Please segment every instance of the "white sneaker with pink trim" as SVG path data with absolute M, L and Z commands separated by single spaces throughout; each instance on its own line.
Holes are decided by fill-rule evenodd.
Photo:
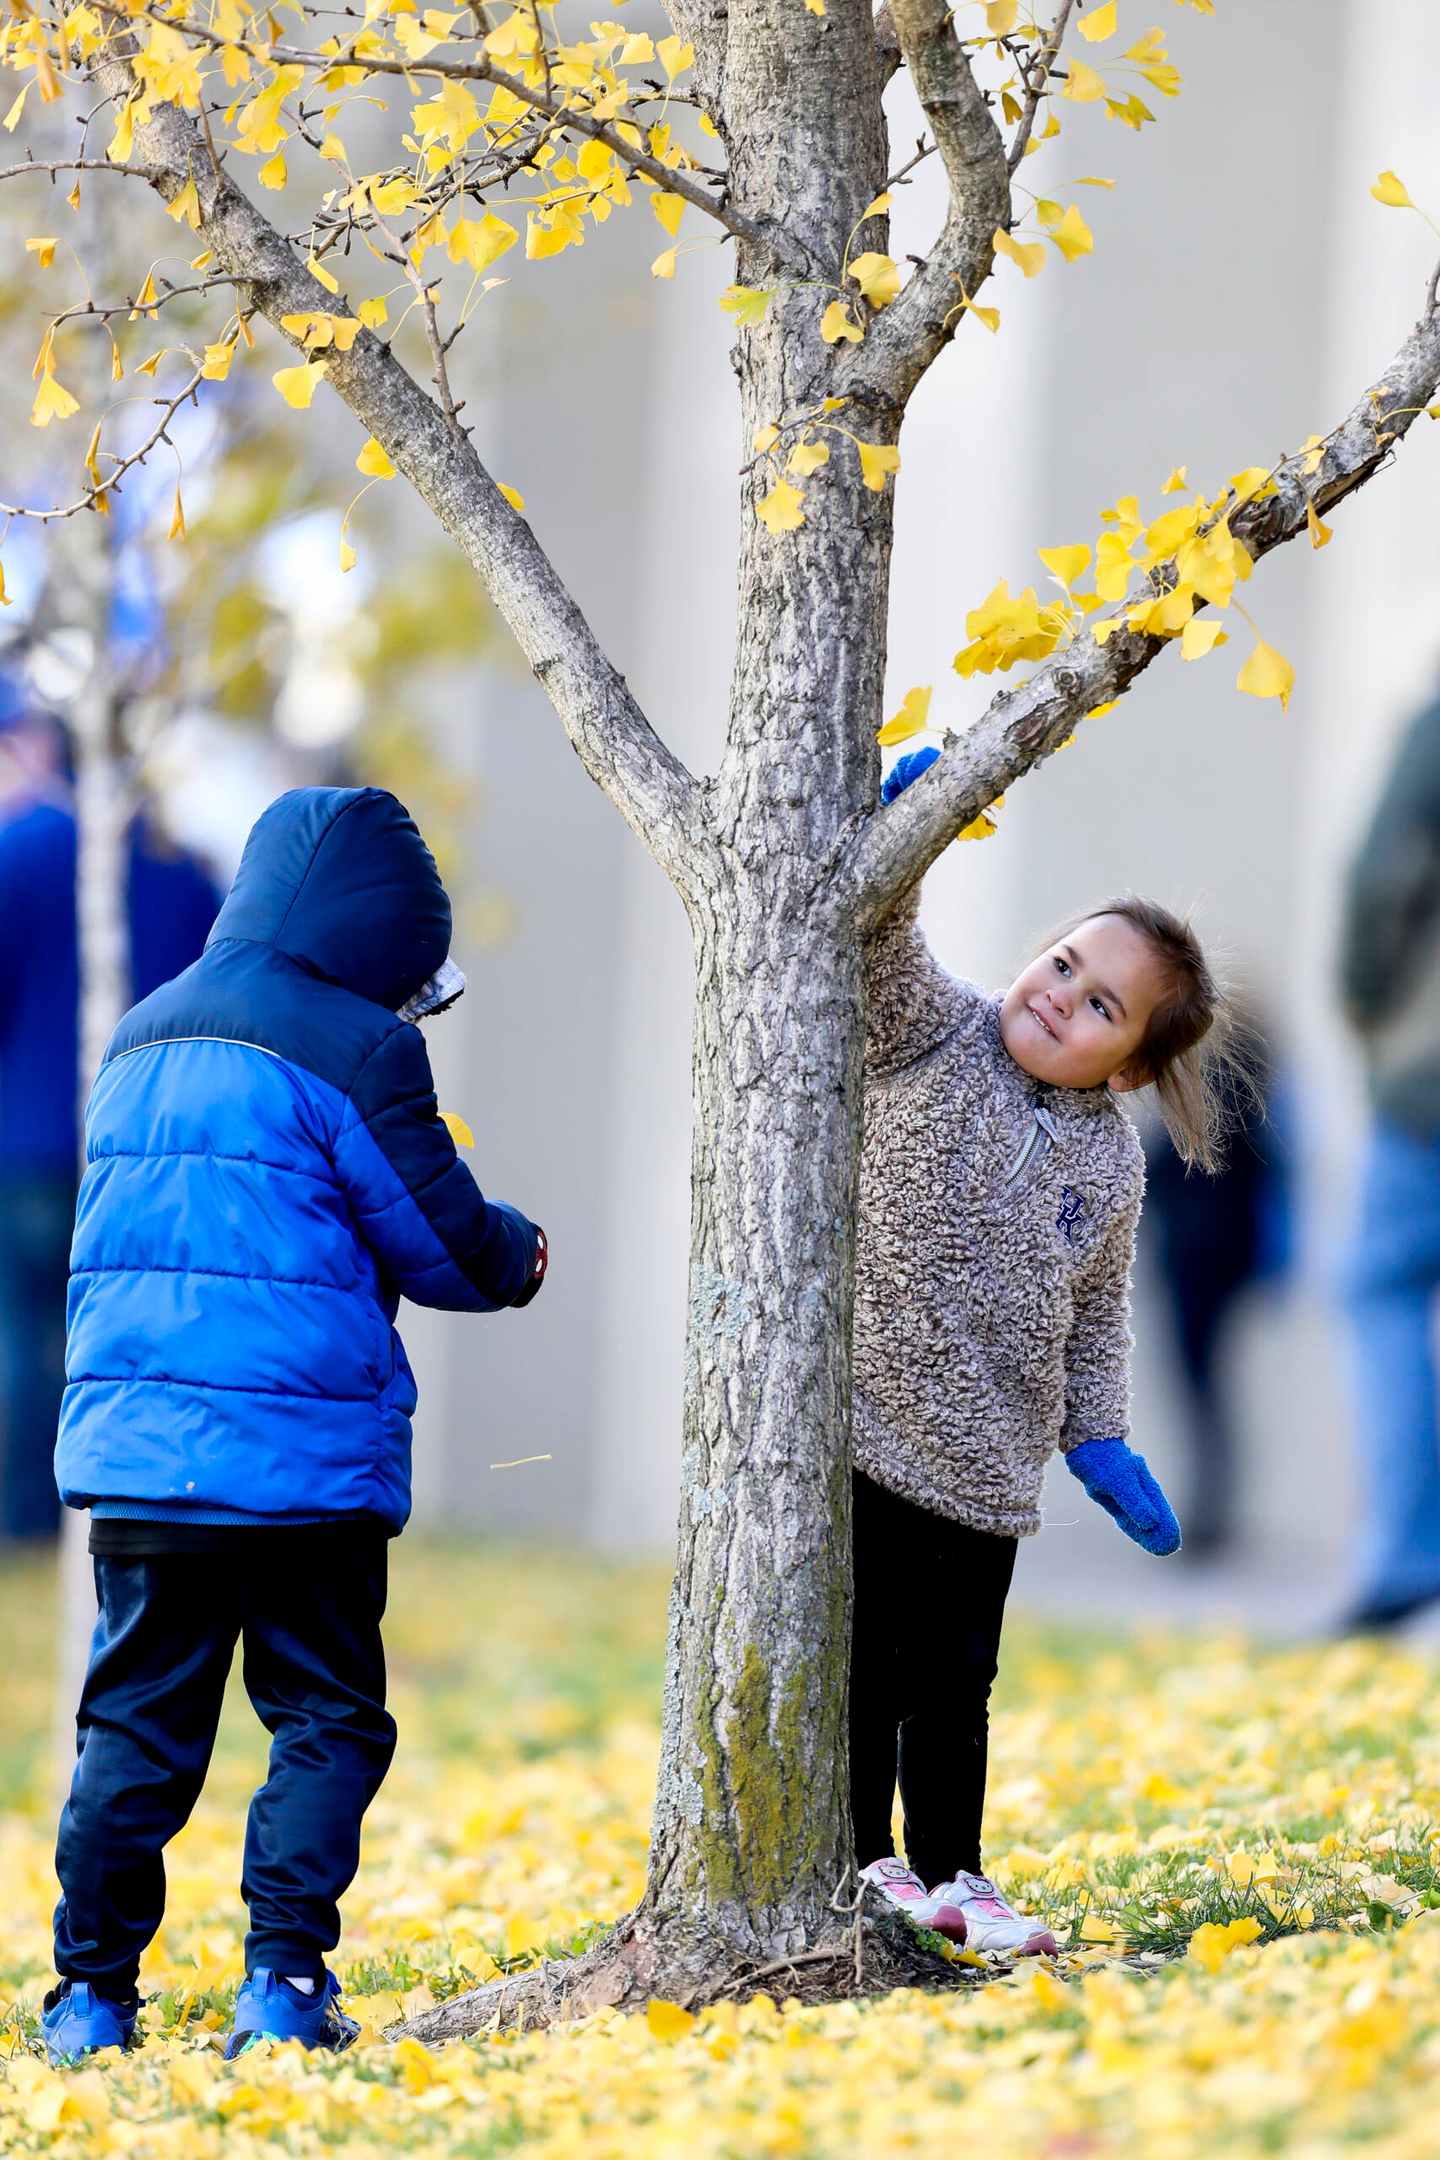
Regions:
M 897 1857 L 886 1856 L 859 1871 L 859 1882 L 875 1888 L 914 1924 L 924 1927 L 935 1927 L 935 1902 L 921 1879 Z
M 951 1881 L 937 1885 L 926 1900 L 931 1914 L 922 1922 L 975 1952 L 993 1952 L 1017 1956 L 1058 1954 L 1054 1935 L 1040 1923 L 1016 1912 L 987 1877 L 963 1872 Z

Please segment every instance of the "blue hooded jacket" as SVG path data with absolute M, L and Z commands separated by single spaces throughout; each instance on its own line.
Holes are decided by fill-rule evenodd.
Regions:
M 66 1504 L 147 1519 L 275 1524 L 372 1513 L 398 1530 L 408 1516 L 414 1381 L 393 1323 L 400 1295 L 443 1309 L 486 1313 L 515 1301 L 536 1267 L 537 1231 L 518 1211 L 484 1200 L 439 1117 L 423 1038 L 395 1013 L 442 966 L 449 949 L 451 911 L 433 859 L 402 805 L 379 789 L 304 788 L 282 796 L 258 821 L 201 959 L 131 1010 L 112 1039 L 86 1111 L 87 1157 L 72 1251 L 67 1376 L 55 1472 Z

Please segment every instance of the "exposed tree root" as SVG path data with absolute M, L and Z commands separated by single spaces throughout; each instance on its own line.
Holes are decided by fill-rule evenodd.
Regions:
M 867 1997 L 905 1987 L 951 1990 L 975 1985 L 987 1977 L 975 1967 L 954 1964 L 923 1945 L 903 1918 L 881 1907 L 872 1892 L 854 1917 L 830 1922 L 811 1946 L 775 1958 L 747 1959 L 702 1924 L 673 1919 L 659 1924 L 643 1908 L 627 1917 L 578 1959 L 541 1962 L 540 1966 L 466 1992 L 390 2030 L 389 2038 L 411 2037 L 432 2045 L 481 2032 L 531 2030 L 583 2018 L 604 2007 L 640 2012 L 657 1997 L 694 2011 L 721 2000 L 744 2001 L 761 1992 L 811 2003 Z

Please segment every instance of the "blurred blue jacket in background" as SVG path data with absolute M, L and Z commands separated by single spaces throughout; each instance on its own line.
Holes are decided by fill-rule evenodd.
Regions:
M 76 899 L 76 822 L 59 772 L 46 781 L 20 786 L 0 808 L 0 1466 L 0 1533 L 14 1538 L 52 1535 L 60 1518 L 53 1457 L 63 1382 L 66 1284 L 78 1169 L 78 1052 L 80 991 Z M 142 997 L 198 957 L 219 905 L 219 894 L 196 860 L 166 845 L 141 816 L 129 833 L 127 875 L 132 998 Z

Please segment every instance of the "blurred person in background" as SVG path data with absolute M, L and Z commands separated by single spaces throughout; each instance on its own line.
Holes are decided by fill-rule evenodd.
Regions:
M 36 706 L 20 684 L 0 677 L 0 1535 L 9 1540 L 52 1537 L 60 1519 L 53 1458 L 63 1383 L 68 1265 L 77 1187 L 78 1054 L 80 983 L 76 905 L 77 837 L 68 739 L 61 721 Z M 138 1001 L 199 957 L 220 899 L 200 863 L 169 844 L 144 810 L 131 823 L 127 866 L 131 1000 Z
M 1440 1434 L 1432 1325 L 1436 1289 L 1440 1284 L 1440 702 L 1438 697 L 1411 723 L 1347 882 L 1339 965 L 1343 1001 L 1366 1049 L 1373 1123 L 1356 1239 L 1346 1275 L 1354 1341 L 1363 1507 L 1357 1601 L 1345 1624 L 1353 1628 L 1391 1628 L 1440 1597 Z
M 1188 1500 L 1183 1512 L 1186 1553 L 1193 1559 L 1216 1556 L 1233 1542 L 1237 1517 L 1238 1448 L 1222 1382 L 1221 1354 L 1231 1316 L 1253 1285 L 1280 1275 L 1289 1263 L 1289 1198 L 1285 1148 L 1272 1116 L 1275 1097 L 1273 1068 L 1261 1048 L 1265 1038 L 1254 1018 L 1246 1013 L 1240 1025 L 1249 1068 L 1219 1169 L 1212 1174 L 1185 1165 L 1162 1127 L 1146 1140 L 1147 1173 L 1144 1233 L 1150 1235 L 1173 1320 L 1186 1397 L 1182 1422 L 1189 1456 Z

